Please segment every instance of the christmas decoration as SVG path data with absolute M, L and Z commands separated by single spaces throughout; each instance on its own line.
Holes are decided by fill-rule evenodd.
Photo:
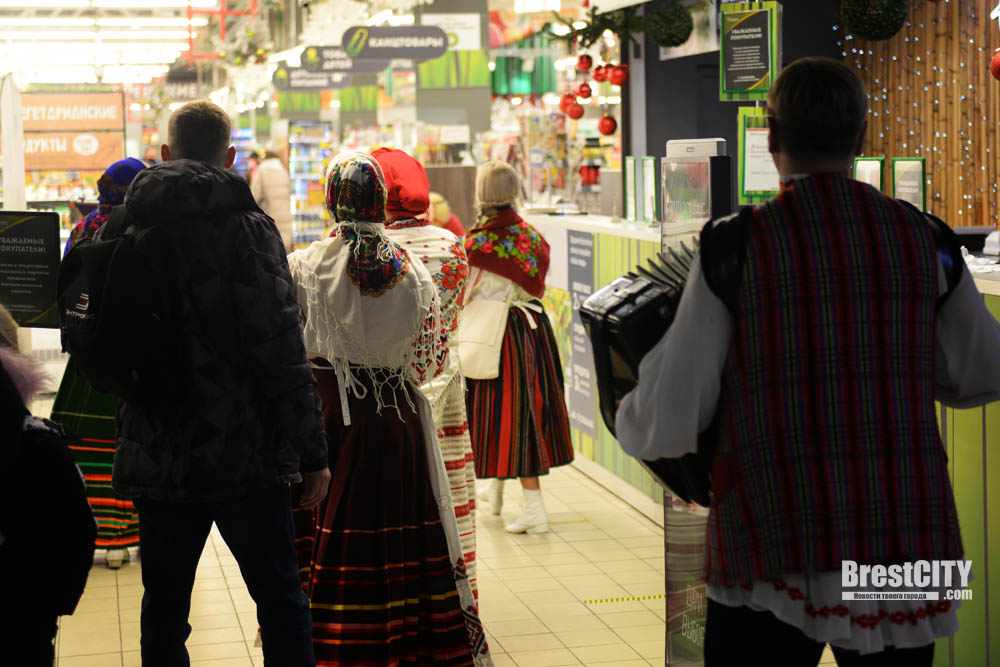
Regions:
M 584 114 L 584 109 L 582 105 L 576 102 L 572 103 L 574 104 L 569 105 L 566 112 L 569 117 L 575 120 L 581 119 Z
M 694 24 L 690 10 L 677 0 L 662 0 L 658 5 L 646 10 L 645 29 L 652 41 L 662 47 L 676 47 L 685 43 L 689 38 L 693 30 Z
M 629 76 L 629 65 L 621 64 L 610 68 L 607 77 L 608 80 L 611 84 L 619 87 L 624 85 L 628 82 Z
M 590 70 L 593 64 L 593 60 L 591 56 L 585 53 L 578 56 L 577 65 L 577 69 L 582 72 L 586 72 Z
M 994 54 L 990 66 L 990 71 L 993 77 L 1000 80 L 1000 47 L 994 51 Z
M 566 113 L 569 106 L 576 102 L 576 96 L 571 93 L 566 93 L 561 97 L 559 107 L 562 112 Z
M 592 75 L 594 82 L 602 82 L 606 81 L 607 77 L 607 69 L 605 65 L 600 65 L 593 69 Z
M 606 114 L 599 119 L 598 124 L 598 129 L 601 134 L 607 136 L 614 134 L 617 129 L 618 124 L 614 117 Z
M 592 95 L 592 89 L 590 85 L 586 83 L 582 83 L 578 88 L 576 92 L 577 97 L 585 99 L 589 99 Z
M 841 7 L 841 17 L 845 26 L 853 35 L 872 41 L 876 41 L 889 39 L 901 30 L 907 18 L 909 9 L 907 0 L 842 0 Z

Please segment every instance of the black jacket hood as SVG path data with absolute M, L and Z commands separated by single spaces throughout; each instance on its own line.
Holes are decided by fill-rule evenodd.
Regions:
M 131 214 L 139 221 L 181 218 L 208 218 L 229 214 L 260 211 L 246 182 L 236 173 L 218 168 L 199 161 L 184 159 L 178 159 L 161 163 L 140 172 L 130 186 L 124 203 Z

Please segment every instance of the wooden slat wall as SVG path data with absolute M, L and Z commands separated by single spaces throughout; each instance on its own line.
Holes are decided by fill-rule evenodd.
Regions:
M 886 156 L 886 188 L 891 194 L 890 157 L 925 157 L 927 165 L 927 201 L 929 211 L 945 219 L 952 226 L 996 226 L 1000 219 L 997 185 L 998 161 L 1000 146 L 996 125 L 1000 120 L 1000 82 L 992 77 L 988 68 L 995 48 L 1000 47 L 1000 26 L 989 18 L 997 0 L 911 0 L 909 21 L 901 32 L 888 41 L 870 42 L 848 36 L 843 41 L 845 63 L 856 66 L 870 93 L 869 130 L 865 155 Z

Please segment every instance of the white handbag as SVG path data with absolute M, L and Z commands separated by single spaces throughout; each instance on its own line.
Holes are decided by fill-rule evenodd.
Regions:
M 479 379 L 495 379 L 499 373 L 499 365 L 508 312 L 510 307 L 508 301 L 501 301 L 478 299 L 464 306 L 459 315 L 457 328 L 452 340 L 457 344 L 462 373 L 466 378 Z

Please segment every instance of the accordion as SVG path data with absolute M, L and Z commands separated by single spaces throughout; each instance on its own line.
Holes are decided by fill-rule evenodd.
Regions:
M 580 308 L 581 319 L 592 343 L 601 415 L 610 432 L 615 434 L 615 417 L 620 400 L 637 385 L 639 364 L 646 353 L 660 341 L 673 321 L 695 253 L 682 243 L 680 252 L 671 249 L 654 257 L 649 263 L 605 286 L 587 298 Z M 698 451 L 679 458 L 640 462 L 662 486 L 686 502 L 693 502 L 706 507 L 710 504 L 710 477 L 713 443 L 711 429 L 700 436 Z

